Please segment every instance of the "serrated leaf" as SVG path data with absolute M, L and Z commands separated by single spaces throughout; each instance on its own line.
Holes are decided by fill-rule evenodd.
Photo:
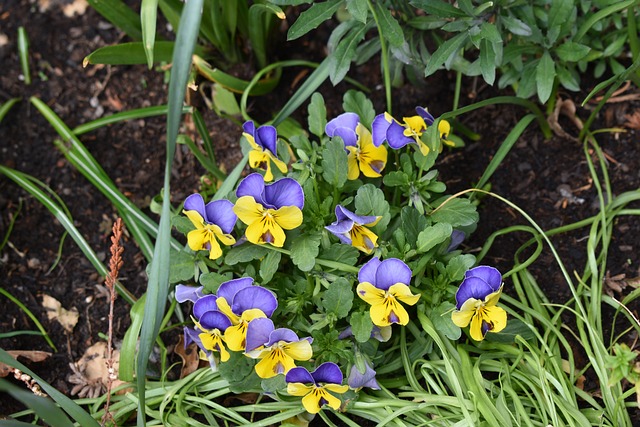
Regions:
M 363 39 L 366 32 L 367 26 L 358 22 L 343 39 L 338 44 L 335 50 L 331 55 L 330 60 L 330 79 L 333 85 L 335 85 L 342 81 L 347 73 L 356 54 L 356 49 L 360 41 Z
M 308 107 L 308 115 L 309 131 L 320 139 L 324 136 L 325 128 L 327 121 L 327 113 L 324 99 L 320 93 L 317 92 L 312 95 L 310 103 Z
M 417 238 L 416 249 L 417 253 L 425 253 L 450 237 L 453 230 L 451 225 L 447 223 L 438 223 L 434 225 L 427 227 L 422 231 L 419 234 Z
M 352 246 L 345 244 L 340 243 L 336 243 L 331 245 L 328 249 L 322 251 L 320 258 L 327 260 L 336 261 L 349 265 L 355 265 L 359 257 L 360 253 L 357 249 Z M 325 271 L 328 267 L 324 267 Z
M 474 265 L 476 261 L 476 256 L 469 254 L 462 254 L 454 257 L 450 259 L 446 266 L 446 270 L 449 280 L 454 282 L 461 281 L 464 277 L 465 273 Z
M 172 250 L 170 254 L 170 264 L 169 283 L 176 283 L 188 281 L 194 277 L 195 267 L 195 258 L 193 254 L 182 251 L 176 251 Z
M 409 181 L 408 175 L 401 171 L 393 171 L 386 174 L 383 178 L 383 182 L 385 186 L 393 187 L 397 186 L 408 185 Z
M 357 342 L 363 343 L 368 341 L 371 337 L 371 335 L 373 328 L 373 324 L 369 312 L 362 313 L 358 312 L 351 315 L 350 319 L 350 323 L 353 335 Z
M 321 234 L 303 234 L 297 237 L 292 241 L 291 250 L 291 258 L 294 264 L 302 271 L 310 271 L 314 267 L 317 256 L 319 252 L 319 247 L 321 240 Z
M 428 225 L 428 221 L 426 217 L 418 212 L 418 210 L 412 207 L 404 207 L 401 211 L 401 226 L 405 234 L 407 241 L 411 247 L 415 248 L 418 236 Z
M 460 338 L 461 334 L 461 329 L 452 322 L 451 313 L 456 307 L 450 302 L 446 301 L 443 302 L 432 310 L 430 318 L 436 331 L 443 333 L 448 338 L 452 340 L 456 340 Z
M 429 76 L 439 69 L 445 62 L 461 48 L 468 38 L 468 34 L 465 32 L 457 35 L 446 41 L 434 52 L 425 69 L 425 77 Z
M 349 12 L 354 19 L 363 23 L 366 23 L 368 15 L 368 7 L 367 0 L 346 0 L 346 7 Z
M 390 220 L 389 205 L 385 198 L 383 191 L 372 184 L 367 184 L 359 188 L 355 197 L 356 215 L 367 216 L 373 215 L 382 217 L 380 220 L 372 229 L 378 235 L 385 231 Z
M 546 50 L 536 68 L 536 86 L 539 99 L 544 105 L 552 94 L 556 74 L 554 61 Z
M 555 50 L 556 55 L 563 61 L 568 62 L 576 62 L 582 59 L 591 51 L 591 47 L 578 43 L 569 41 L 558 46 Z
M 281 258 L 281 252 L 271 251 L 262 259 L 260 266 L 259 273 L 262 280 L 262 284 L 266 284 L 270 281 L 277 270 L 280 264 Z
M 287 34 L 287 40 L 293 40 L 302 36 L 308 32 L 316 28 L 325 21 L 331 18 L 340 6 L 342 4 L 342 0 L 329 0 L 321 3 L 315 3 L 307 10 L 301 13 L 299 17 L 290 28 Z
M 361 123 L 366 127 L 370 129 L 371 128 L 371 124 L 375 117 L 375 110 L 372 102 L 364 93 L 350 88 L 344 95 L 342 104 L 344 112 L 352 112 L 358 114 Z
M 171 225 L 176 228 L 176 230 L 185 235 L 189 232 L 196 229 L 191 221 L 186 217 L 181 215 L 177 215 L 171 218 Z
M 200 284 L 205 288 L 208 293 L 216 293 L 220 285 L 225 282 L 234 278 L 231 273 L 224 274 L 220 274 L 216 272 L 207 272 L 209 273 L 202 274 L 199 279 Z
M 261 384 L 261 380 L 254 371 L 256 360 L 245 356 L 240 352 L 230 352 L 230 358 L 227 362 L 218 364 L 218 371 L 221 377 L 229 383 L 229 389 L 235 393 L 240 393 L 259 388 Z
M 334 137 L 325 144 L 322 151 L 322 163 L 321 163 L 323 170 L 322 175 L 325 181 L 338 189 L 343 187 L 347 180 L 348 164 L 348 158 L 344 148 L 344 144 L 340 137 Z
M 400 47 L 405 41 L 403 32 L 401 26 L 388 9 L 383 6 L 379 1 L 376 5 L 380 28 L 381 35 L 388 41 L 391 46 Z
M 323 294 L 321 300 L 322 305 L 327 313 L 334 313 L 338 319 L 346 317 L 350 312 L 353 302 L 354 295 L 352 290 L 352 286 L 347 279 L 341 277 L 334 281 Z
M 264 246 L 251 244 L 252 243 L 246 243 L 232 248 L 231 248 L 225 257 L 225 264 L 230 265 L 247 262 L 264 257 L 270 250 Z
M 476 208 L 468 199 L 457 198 L 451 200 L 439 210 L 430 215 L 433 221 L 439 223 L 449 223 L 453 228 L 464 226 L 468 226 L 477 223 L 479 218 Z M 442 199 L 441 202 L 445 200 Z

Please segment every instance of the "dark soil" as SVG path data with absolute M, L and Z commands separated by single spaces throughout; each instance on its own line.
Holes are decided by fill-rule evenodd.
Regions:
M 22 97 L 0 124 L 0 164 L 34 176 L 45 183 L 63 199 L 87 242 L 107 262 L 110 228 L 117 211 L 64 157 L 52 144 L 58 134 L 28 100 L 33 96 L 45 101 L 70 128 L 104 115 L 167 102 L 164 73 L 141 66 L 82 68 L 82 59 L 96 48 L 118 42 L 123 36 L 90 8 L 80 16 L 66 17 L 57 1 L 44 10 L 27 0 L 4 0 L 0 6 L 0 36 L 7 35 L 9 43 L 0 47 L 0 104 L 14 97 Z M 10 180 L 0 175 L 0 241 L 8 234 L 8 241 L 0 254 L 1 287 L 23 303 L 43 324 L 58 350 L 52 351 L 41 336 L 23 335 L 0 340 L 0 347 L 6 350 L 42 350 L 54 353 L 46 362 L 28 364 L 33 370 L 64 393 L 71 392 L 69 363 L 79 359 L 87 348 L 107 333 L 108 306 L 101 279 L 70 237 L 63 240 L 60 262 L 56 266 L 64 230 L 44 206 Z M 546 141 L 536 125 L 530 125 L 491 180 L 492 190 L 522 207 L 544 230 L 565 225 L 596 214 L 599 205 L 581 144 L 558 135 Z M 165 139 L 164 118 L 158 117 L 113 125 L 85 135 L 80 138 L 122 192 L 148 212 L 149 200 L 158 194 L 162 185 Z M 526 112 L 510 106 L 491 106 L 462 116 L 461 123 L 482 136 L 478 142 L 468 142 L 464 149 L 444 152 L 437 166 L 451 193 L 471 187 L 477 181 L 511 129 Z M 602 134 L 597 138 L 608 157 L 609 172 L 615 194 L 640 188 L 640 156 L 636 130 L 626 133 Z M 409 84 L 395 90 L 394 114 L 412 114 L 415 105 L 426 105 L 436 116 L 451 109 L 454 85 L 453 76 L 441 71 L 421 88 Z M 640 224 L 635 216 L 617 221 L 609 254 L 610 276 L 625 274 L 627 278 L 640 276 L 639 244 Z M 466 250 L 476 251 L 491 233 L 510 225 L 526 223 L 514 210 L 489 196 L 480 205 L 481 220 L 477 231 L 466 243 Z M 241 131 L 237 125 L 204 112 L 219 160 L 230 169 L 240 157 L 238 142 Z M 172 179 L 172 200 L 177 203 L 198 189 L 203 170 L 185 149 L 178 152 Z M 571 296 L 549 251 L 545 251 L 532 270 L 551 301 L 562 302 Z M 121 275 L 124 284 L 136 297 L 144 293 L 146 281 L 144 256 L 131 240 L 125 239 L 124 265 Z M 272 96 L 252 99 L 252 113 L 257 120 L 266 120 L 296 90 L 298 70 L 287 70 L 280 87 Z M 586 228 L 552 239 L 569 269 L 582 272 L 585 264 Z M 530 237 L 520 232 L 498 238 L 483 262 L 496 265 L 505 273 L 512 267 L 515 250 Z M 66 309 L 77 308 L 81 319 L 70 335 L 56 322 L 48 321 L 41 300 L 45 293 L 59 300 Z M 0 333 L 17 330 L 36 330 L 31 320 L 16 305 L 0 295 Z M 353 68 L 349 75 L 371 87 L 376 112 L 385 109 L 377 64 Z M 24 26 L 30 39 L 30 58 L 33 83 L 27 87 L 22 80 L 16 45 L 17 27 Z M 599 127 L 621 127 L 637 105 L 623 101 L 606 106 L 600 119 Z M 323 58 L 326 38 L 315 37 L 284 48 L 290 56 Z M 502 94 L 473 79 L 465 79 L 463 104 Z M 334 88 L 328 84 L 321 88 L 331 118 L 341 112 L 342 95 L 349 87 L 343 83 Z M 129 306 L 120 298 L 116 304 L 115 339 L 122 339 L 129 324 Z M 0 401 L 0 417 L 20 408 L 4 396 Z M 560 123 L 568 134 L 577 136 L 578 131 L 569 119 Z M 578 106 L 585 94 L 562 94 L 562 98 L 573 98 Z M 577 114 L 585 119 L 590 110 L 580 107 Z M 621 300 L 628 290 L 614 295 Z

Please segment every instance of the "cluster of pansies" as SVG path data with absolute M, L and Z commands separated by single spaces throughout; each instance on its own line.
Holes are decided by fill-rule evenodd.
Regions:
M 185 345 L 196 344 L 213 367 L 229 361 L 232 353 L 238 353 L 256 361 L 254 367 L 255 374 L 262 380 L 284 375 L 288 395 L 302 397 L 302 405 L 309 413 L 317 413 L 325 405 L 338 410 L 343 402 L 339 397 L 350 389 L 357 391 L 363 388 L 380 389 L 371 355 L 363 355 L 350 325 L 344 326 L 337 337 L 353 343 L 346 385 L 340 365 L 313 354 L 317 346 L 311 336 L 301 337 L 295 331 L 277 323 L 285 321 L 278 306 L 278 298 L 272 289 L 254 284 L 254 277 L 241 277 L 220 283 L 215 293 L 207 293 L 203 287 L 177 285 L 175 292 L 177 302 L 193 302 L 191 316 L 194 326 L 184 327 Z M 239 183 L 231 200 L 215 200 L 206 204 L 201 194 L 192 194 L 184 202 L 184 213 L 194 228 L 186 234 L 188 247 L 194 251 L 208 251 L 209 260 L 219 260 L 227 246 L 249 245 L 270 245 L 282 252 L 287 240 L 286 232 L 302 226 L 305 197 L 302 186 L 291 176 L 274 176 L 274 167 L 283 175 L 287 174 L 287 164 L 278 157 L 278 135 L 273 126 L 256 126 L 250 121 L 243 124 L 243 135 L 250 145 L 249 166 L 262 171 L 251 173 Z M 391 338 L 393 325 L 407 325 L 411 318 L 409 307 L 416 306 L 425 293 L 412 283 L 413 271 L 406 262 L 379 249 L 379 237 L 373 230 L 383 217 L 379 215 L 360 215 L 347 208 L 354 199 L 334 200 L 335 222 L 326 221 L 317 233 L 331 233 L 343 244 L 354 247 L 370 258 L 359 267 L 353 290 L 362 301 L 359 313 L 371 319 L 364 337 L 383 343 Z M 372 179 L 381 177 L 387 165 L 387 147 L 397 150 L 410 145 L 425 156 L 430 150 L 421 137 L 436 120 L 425 108 L 417 107 L 417 115 L 397 120 L 387 113 L 375 116 L 369 131 L 356 113 L 345 113 L 326 123 L 325 132 L 329 138 L 341 138 L 347 158 L 347 179 L 353 181 L 363 176 Z M 488 332 L 499 332 L 506 327 L 506 312 L 496 305 L 502 292 L 502 276 L 494 267 L 481 266 L 468 270 L 455 295 L 456 306 L 450 320 L 460 328 L 468 327 L 472 340 L 481 341 Z M 453 229 L 447 251 L 451 252 L 461 243 L 465 233 Z M 442 143 L 449 144 L 450 124 L 440 119 L 438 129 Z M 233 236 L 239 218 L 243 235 L 237 238 Z

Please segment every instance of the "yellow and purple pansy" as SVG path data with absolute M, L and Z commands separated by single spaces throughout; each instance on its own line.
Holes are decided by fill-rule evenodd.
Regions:
M 409 117 L 403 117 L 403 123 L 399 122 L 386 112 L 375 117 L 372 123 L 372 141 L 375 146 L 380 146 L 386 141 L 392 149 L 399 149 L 409 144 L 416 144 L 423 155 L 429 154 L 429 147 L 421 141 L 421 137 L 425 130 L 434 123 L 435 119 L 425 108 L 421 107 L 416 108 L 417 115 Z M 440 120 L 438 127 L 441 140 L 450 145 L 452 144 L 446 139 L 451 129 L 449 122 L 445 120 Z
M 265 288 L 253 285 L 253 278 L 246 277 L 228 281 L 221 284 L 215 296 L 215 304 L 218 311 L 227 316 L 231 324 L 225 331 L 223 338 L 229 349 L 233 351 L 244 351 L 246 344 L 246 334 L 248 325 L 255 319 L 271 317 L 278 305 L 276 297 L 273 292 Z
M 205 250 L 209 250 L 209 258 L 213 260 L 219 258 L 222 254 L 222 250 L 218 240 L 225 245 L 233 245 L 236 241 L 230 234 L 236 223 L 237 217 L 233 211 L 233 204 L 228 200 L 217 200 L 210 202 L 205 205 L 203 197 L 199 194 L 192 194 L 185 199 L 183 212 L 189 219 L 196 228 L 187 234 L 188 245 L 193 251 Z
M 365 253 L 370 254 L 377 245 L 378 236 L 366 227 L 372 227 L 376 225 L 382 217 L 380 216 L 359 216 L 338 204 L 335 209 L 336 221 L 325 227 L 326 229 L 339 238 L 342 243 L 351 245 Z
M 287 165 L 277 157 L 277 132 L 275 127 L 268 125 L 261 126 L 256 128 L 253 121 L 246 121 L 243 125 L 243 135 L 249 143 L 252 149 L 249 153 L 249 163 L 250 167 L 265 170 L 264 181 L 269 182 L 273 180 L 273 174 L 271 168 L 272 161 L 284 175 L 287 171 Z
M 359 117 L 356 113 L 348 112 L 342 114 L 328 122 L 325 127 L 326 134 L 331 137 L 340 137 L 345 145 L 345 149 L 348 154 L 348 179 L 353 180 L 357 179 L 362 171 L 365 177 L 373 178 L 380 177 L 387 161 L 387 149 L 383 146 L 375 146 L 372 140 L 372 136 L 370 132 L 360 121 Z
M 479 266 L 466 271 L 465 277 L 456 294 L 456 309 L 452 314 L 452 321 L 456 326 L 463 328 L 470 324 L 469 331 L 472 339 L 479 341 L 483 340 L 487 332 L 500 332 L 506 327 L 507 319 L 506 311 L 496 305 L 501 295 L 503 286 L 501 273 L 496 269 L 489 266 Z
M 294 396 L 302 396 L 302 403 L 304 407 L 309 413 L 316 414 L 321 410 L 322 406 L 327 405 L 335 410 L 339 409 L 342 401 L 331 393 L 342 394 L 348 390 L 348 385 L 342 385 L 343 375 L 338 365 L 332 362 L 325 362 L 319 366 L 316 370 L 310 373 L 305 367 L 296 367 L 291 369 L 286 375 L 285 379 L 287 383 L 287 393 Z
M 361 268 L 358 274 L 359 283 L 357 287 L 357 295 L 366 302 L 371 305 L 370 314 L 373 324 L 380 327 L 384 327 L 394 324 L 407 325 L 410 316 L 400 302 L 410 305 L 416 304 L 421 296 L 412 294 L 409 285 L 412 274 L 411 269 L 401 260 L 392 258 L 382 261 L 374 257 Z
M 300 339 L 294 331 L 286 328 L 275 329 L 273 322 L 267 318 L 258 318 L 250 322 L 247 328 L 245 355 L 254 359 L 260 359 L 255 368 L 257 375 L 262 378 L 270 378 L 280 374 L 285 374 L 291 369 L 295 367 L 295 361 L 308 361 L 312 356 L 312 338 L 308 337 Z
M 233 209 L 240 220 L 248 226 L 245 233 L 248 240 L 255 244 L 269 243 L 277 247 L 283 247 L 286 236 L 284 230 L 291 230 L 301 225 L 303 216 L 302 211 L 304 204 L 304 193 L 299 183 L 292 178 L 282 178 L 270 184 L 266 184 L 262 176 L 256 172 L 247 176 L 239 185 L 236 191 L 238 199 Z

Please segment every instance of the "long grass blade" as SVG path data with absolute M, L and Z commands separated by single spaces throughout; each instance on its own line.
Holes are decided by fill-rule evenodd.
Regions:
M 120 0 L 87 0 L 90 5 L 107 20 L 117 27 L 124 31 L 129 37 L 135 41 L 140 41 L 142 38 L 142 34 L 139 16 L 122 1 Z
M 93 121 L 80 125 L 73 129 L 71 132 L 77 136 L 96 130 L 104 126 L 128 120 L 135 120 L 150 117 L 165 115 L 168 111 L 168 105 L 161 105 L 159 106 L 148 107 L 126 111 L 125 111 L 102 117 Z M 183 106 L 183 113 L 188 113 L 193 111 L 193 108 L 188 106 Z
M 22 99 L 20 98 L 13 98 L 0 105 L 0 120 L 1 122 L 8 112 L 13 106 L 14 105 Z
M 83 65 L 85 67 L 90 64 L 130 65 L 145 64 L 148 62 L 145 50 L 145 46 L 143 42 L 130 42 L 116 45 L 102 47 L 94 51 L 84 58 Z M 156 63 L 165 62 L 170 62 L 172 58 L 175 43 L 170 41 L 155 41 L 153 48 L 153 59 Z M 195 51 L 200 55 L 204 55 L 205 51 L 202 47 L 198 46 Z
M 142 38 L 148 67 L 151 69 L 154 62 L 154 49 L 156 33 L 156 25 L 158 4 L 158 0 L 142 0 L 141 5 L 140 15 L 142 34 Z
M 0 287 L 0 293 L 6 297 L 22 310 L 34 323 L 40 332 L 38 334 L 42 335 L 54 352 L 57 352 L 57 349 L 50 337 L 48 335 L 45 329 L 38 319 L 22 302 L 7 291 L 4 288 Z
M 18 28 L 18 52 L 23 75 L 25 84 L 30 85 L 31 83 L 31 79 L 29 63 L 29 43 L 27 35 L 25 30 L 22 26 Z
M 168 293 L 169 279 L 169 265 L 171 230 L 170 217 L 171 212 L 170 197 L 170 184 L 171 172 L 186 90 L 186 86 L 189 76 L 192 55 L 197 38 L 203 4 L 203 0 L 191 0 L 184 6 L 181 18 L 174 51 L 173 64 L 169 86 L 169 111 L 167 115 L 167 146 L 164 185 L 164 195 L 161 213 L 161 219 L 148 281 L 143 321 L 140 336 L 140 349 L 137 362 L 137 380 L 139 399 L 137 420 L 139 425 L 146 426 L 145 405 L 145 375 L 149 357 L 158 334 L 164 313 Z
M 52 426 L 61 427 L 73 427 L 73 424 L 63 411 L 50 399 L 36 395 L 29 391 L 23 389 L 0 378 L 0 391 L 4 392 L 9 394 L 29 408 L 33 410 L 43 421 Z M 0 420 L 0 426 L 9 426 L 12 422 L 6 423 Z M 33 424 L 24 423 L 23 425 L 29 426 Z

